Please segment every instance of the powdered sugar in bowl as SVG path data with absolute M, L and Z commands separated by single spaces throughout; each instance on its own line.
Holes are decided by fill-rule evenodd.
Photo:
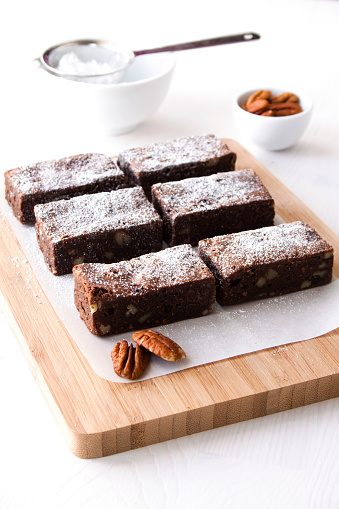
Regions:
M 66 118 L 80 130 L 88 130 L 111 135 L 122 134 L 131 131 L 154 114 L 164 100 L 169 89 L 176 62 L 174 54 L 169 52 L 140 55 L 135 57 L 134 52 L 123 46 L 110 43 L 86 40 L 82 43 L 67 43 L 48 49 L 38 60 L 44 72 L 38 73 L 39 101 L 50 103 L 52 97 L 54 114 Z

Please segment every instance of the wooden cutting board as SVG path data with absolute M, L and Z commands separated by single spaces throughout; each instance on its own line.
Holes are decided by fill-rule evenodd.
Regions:
M 73 453 L 82 458 L 102 457 L 226 425 L 325 400 L 339 395 L 339 329 L 317 338 L 244 355 L 212 363 L 141 382 L 118 384 L 104 380 L 94 373 L 47 299 L 23 253 L 22 249 L 4 216 L 0 210 L 0 285 L 4 310 L 37 382 Z M 301 220 L 310 224 L 334 246 L 335 253 L 339 253 L 339 239 L 296 197 L 274 177 L 271 173 L 240 145 L 232 140 L 225 140 L 238 156 L 237 169 L 253 167 L 271 193 L 276 202 L 276 212 L 286 222 Z M 339 262 L 335 257 L 334 275 L 339 278 Z

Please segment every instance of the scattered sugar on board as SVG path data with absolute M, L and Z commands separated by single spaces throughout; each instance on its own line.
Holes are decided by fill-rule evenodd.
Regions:
M 19 268 L 20 267 L 19 258 L 20 257 L 8 257 L 9 261 L 10 261 L 14 264 L 16 268 Z

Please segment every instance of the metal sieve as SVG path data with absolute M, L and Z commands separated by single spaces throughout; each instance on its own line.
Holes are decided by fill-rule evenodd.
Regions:
M 60 77 L 78 81 L 89 81 L 97 82 L 98 78 L 103 79 L 103 82 L 116 83 L 122 79 L 125 71 L 137 56 L 153 53 L 181 51 L 186 50 L 255 40 L 261 38 L 258 34 L 251 32 L 226 36 L 209 39 L 165 46 L 161 47 L 134 51 L 120 43 L 112 43 L 107 41 L 94 39 L 76 40 L 62 43 L 49 48 L 40 56 L 37 60 L 44 69 L 50 73 Z M 61 65 L 64 59 L 70 54 L 74 55 L 77 60 L 84 65 L 83 68 L 90 68 L 92 62 L 100 69 L 99 73 L 95 68 L 89 71 L 85 71 L 63 69 Z

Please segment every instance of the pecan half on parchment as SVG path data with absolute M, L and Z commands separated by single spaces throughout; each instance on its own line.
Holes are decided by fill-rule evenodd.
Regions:
M 111 355 L 114 371 L 118 376 L 132 380 L 134 380 L 142 376 L 142 375 L 149 363 L 150 353 L 146 349 L 139 345 L 134 346 L 131 342 L 129 346 L 127 341 L 123 340 L 115 344 L 112 350 Z
M 138 345 L 142 346 L 151 352 L 160 357 L 168 361 L 177 361 L 186 357 L 184 350 L 174 341 L 158 332 L 151 330 L 141 330 L 133 333 L 132 338 Z

